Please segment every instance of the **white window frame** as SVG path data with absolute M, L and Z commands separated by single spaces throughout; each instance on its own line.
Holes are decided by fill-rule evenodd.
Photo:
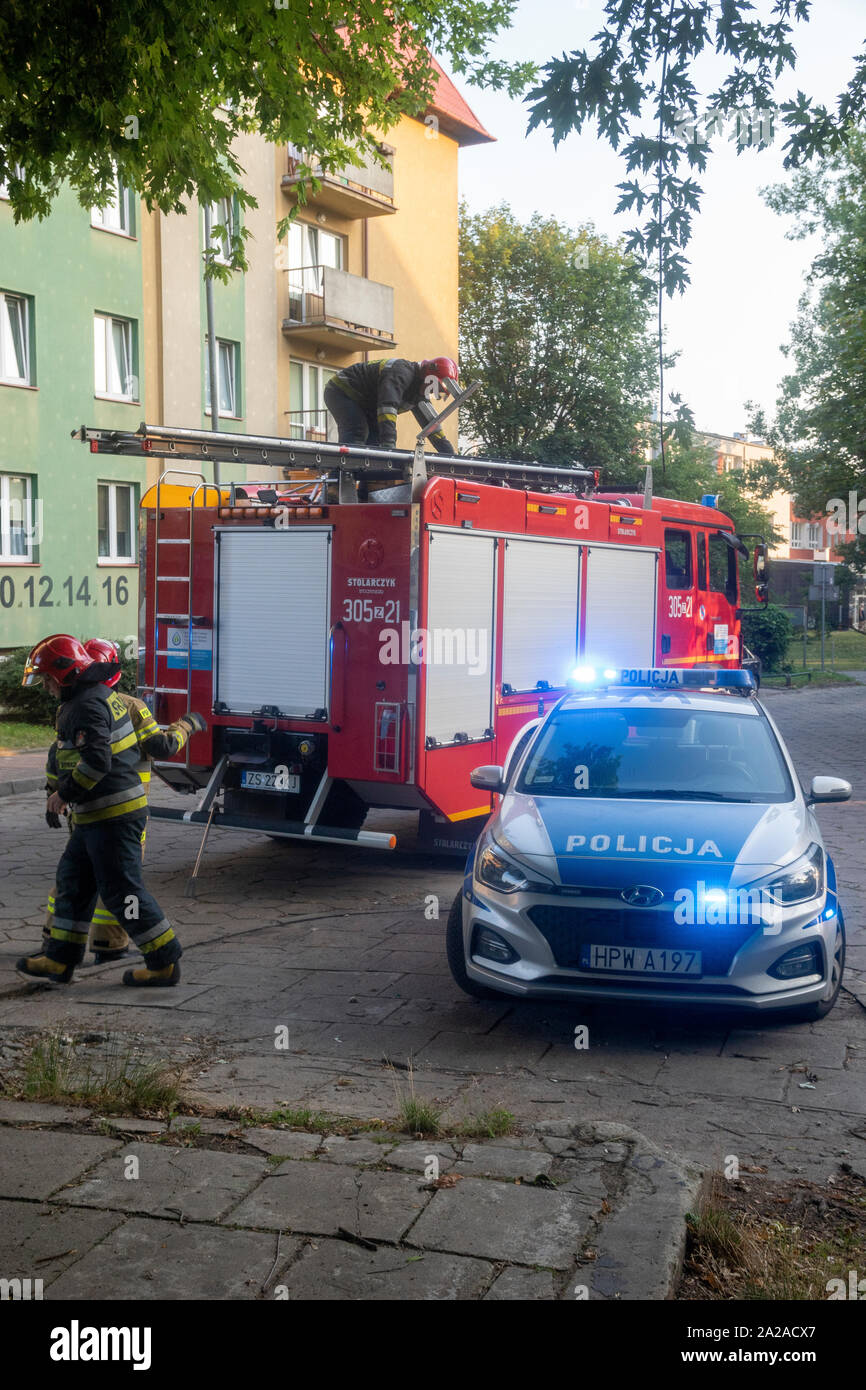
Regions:
M 289 226 L 288 241 L 288 278 L 290 299 L 299 299 L 306 308 L 306 295 L 321 297 L 324 292 L 324 268 L 345 269 L 346 251 L 344 237 L 310 223 L 295 221 Z M 327 238 L 328 254 L 323 259 L 323 238 Z M 304 312 L 301 322 L 307 317 Z
M 338 368 L 319 363 L 312 363 L 299 358 L 290 358 L 290 366 L 301 367 L 301 404 L 296 404 L 290 398 L 289 423 L 290 434 L 292 430 L 301 430 L 301 434 L 292 434 L 294 438 L 305 438 L 303 431 L 312 427 L 304 422 L 299 424 L 292 421 L 292 416 L 296 413 L 314 412 L 322 417 L 324 425 L 324 432 L 328 437 L 331 420 L 324 401 L 324 390 L 329 381 L 337 374 Z M 315 392 L 310 391 L 310 373 L 315 377 Z M 333 433 L 336 442 L 336 429 Z
M 218 418 L 240 419 L 238 382 L 239 376 L 240 344 L 234 340 L 222 339 L 218 337 L 216 341 L 217 347 L 220 403 Z M 208 339 L 206 334 L 205 341 L 205 415 L 211 415 L 211 408 L 210 357 L 208 349 Z M 231 376 L 230 381 L 232 410 L 222 409 L 223 381 L 229 379 L 224 376 L 224 366 L 227 360 L 231 360 Z
M 790 543 L 793 548 L 807 548 L 805 539 L 806 529 L 806 524 L 801 522 L 791 522 L 791 539 Z
M 237 235 L 238 223 L 234 198 L 222 198 L 210 205 L 211 241 L 217 248 L 213 259 L 220 265 L 232 265 L 231 252 L 232 238 Z M 213 228 L 218 225 L 226 227 L 226 235 L 214 236 Z M 208 249 L 203 230 L 204 250 Z
M 114 200 L 103 208 L 91 208 L 91 227 L 129 238 L 134 238 L 131 190 L 121 179 L 115 170 L 114 181 Z
M 0 383 L 15 386 L 32 386 L 32 373 L 30 339 L 30 323 L 31 301 L 29 296 L 12 292 L 0 292 Z M 14 359 L 9 351 L 11 342 L 11 330 L 9 326 L 7 300 L 21 306 L 21 318 L 23 325 L 24 376 L 13 375 L 6 370 Z
M 12 521 L 10 511 L 9 485 L 12 480 L 23 481 L 25 485 L 25 505 L 27 516 L 32 521 L 33 512 L 32 481 L 29 475 L 23 474 L 0 473 L 0 563 L 5 565 L 18 564 L 29 564 L 33 562 L 32 525 L 25 524 L 25 550 L 23 554 L 13 554 L 11 541 Z
M 136 505 L 135 504 L 135 484 L 99 479 L 97 485 L 98 489 L 104 487 L 108 489 L 109 554 L 104 556 L 98 555 L 98 505 L 97 508 L 97 565 L 110 565 L 124 563 L 134 563 Z M 120 555 L 117 548 L 117 495 L 121 488 L 129 494 L 129 515 L 130 519 L 129 536 L 130 554 Z
M 97 398 L 138 403 L 139 398 L 137 374 L 135 370 L 136 362 L 136 344 L 133 320 L 96 312 L 94 316 L 94 394 Z M 122 331 L 122 336 L 126 339 L 127 357 L 127 368 L 125 373 L 113 357 L 114 333 L 118 326 Z M 112 362 L 116 370 L 115 375 L 116 383 L 128 389 L 111 391 L 112 379 L 111 368 Z

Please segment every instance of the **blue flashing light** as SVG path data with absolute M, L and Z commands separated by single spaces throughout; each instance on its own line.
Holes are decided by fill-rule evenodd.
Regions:
M 725 690 L 755 691 L 756 685 L 752 672 L 739 669 L 715 668 L 679 668 L 673 667 L 651 668 L 605 668 L 599 673 L 594 666 L 583 665 L 573 668 L 568 684 L 584 687 L 603 688 L 610 686 L 641 689 L 688 690 Z
M 836 911 L 835 907 L 828 907 L 825 911 L 823 915 L 825 920 L 829 920 L 836 915 Z
M 701 505 L 712 508 L 718 508 L 720 494 L 704 494 L 701 498 Z

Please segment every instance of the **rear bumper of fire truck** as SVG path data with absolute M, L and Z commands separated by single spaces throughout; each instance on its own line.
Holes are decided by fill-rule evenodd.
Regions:
M 825 919 L 823 902 L 788 910 L 779 929 L 769 933 L 757 928 L 733 953 L 728 973 L 690 977 L 640 976 L 567 967 L 559 963 L 550 944 L 527 915 L 535 907 L 551 904 L 551 899 L 534 894 L 514 894 L 516 901 L 503 904 L 501 894 L 485 892 L 475 880 L 462 895 L 465 971 L 472 980 L 504 994 L 526 999 L 593 999 L 702 1008 L 712 1007 L 760 1012 L 784 1011 L 817 1002 L 826 996 L 833 959 L 837 914 Z M 788 950 L 815 942 L 821 970 L 800 979 L 779 979 L 767 972 Z M 476 949 L 479 929 L 490 928 L 518 957 L 509 965 L 481 958 Z M 695 928 L 694 950 L 703 949 L 713 928 Z M 643 944 L 661 950 L 666 943 L 647 939 Z

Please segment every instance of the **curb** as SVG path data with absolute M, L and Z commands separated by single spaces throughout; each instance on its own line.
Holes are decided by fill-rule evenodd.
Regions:
M 704 1173 L 670 1157 L 636 1130 L 614 1122 L 597 1122 L 575 1127 L 571 1133 L 578 1138 L 628 1142 L 635 1147 L 626 1168 L 630 1181 L 611 1215 L 603 1222 L 595 1246 L 597 1257 L 578 1266 L 573 1276 L 574 1285 L 585 1285 L 590 1301 L 660 1301 L 673 1299 L 681 1276 L 687 1236 L 686 1215 L 699 1209 L 706 1181 Z
M 44 775 L 40 777 L 19 778 L 9 781 L 0 782 L 0 798 L 6 797 L 42 789 L 46 783 Z

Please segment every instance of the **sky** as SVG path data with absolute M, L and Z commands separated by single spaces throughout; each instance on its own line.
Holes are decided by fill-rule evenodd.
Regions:
M 705 192 L 686 254 L 690 262 L 691 283 L 684 295 L 665 300 L 666 345 L 680 354 L 676 367 L 665 375 L 666 392 L 679 392 L 693 411 L 698 429 L 728 433 L 747 429 L 747 399 L 773 414 L 779 382 L 788 369 L 782 351 L 819 239 L 787 240 L 790 220 L 768 210 L 759 189 L 790 178 L 781 165 L 784 136 L 764 152 L 747 151 L 738 156 L 725 137 L 714 138 L 706 172 L 697 177 Z M 596 230 L 615 241 L 636 221 L 632 213 L 616 215 L 617 186 L 626 176 L 624 161 L 591 129 L 569 136 L 556 150 L 546 129 L 525 134 L 529 110 L 521 100 L 471 87 L 457 79 L 471 108 L 498 143 L 465 148 L 460 155 L 460 192 L 473 212 L 506 201 L 522 221 L 537 211 L 575 227 L 590 221 Z M 866 0 L 815 0 L 811 22 L 795 26 L 793 40 L 799 56 L 796 71 L 781 78 L 777 96 L 783 101 L 800 89 L 830 105 L 845 85 L 866 39 Z M 493 44 L 492 56 L 541 63 L 589 43 L 604 21 L 602 0 L 520 0 L 511 29 Z M 704 94 L 718 87 L 725 65 L 713 54 L 702 57 L 695 83 Z M 755 0 L 758 14 L 769 13 L 768 0 Z

